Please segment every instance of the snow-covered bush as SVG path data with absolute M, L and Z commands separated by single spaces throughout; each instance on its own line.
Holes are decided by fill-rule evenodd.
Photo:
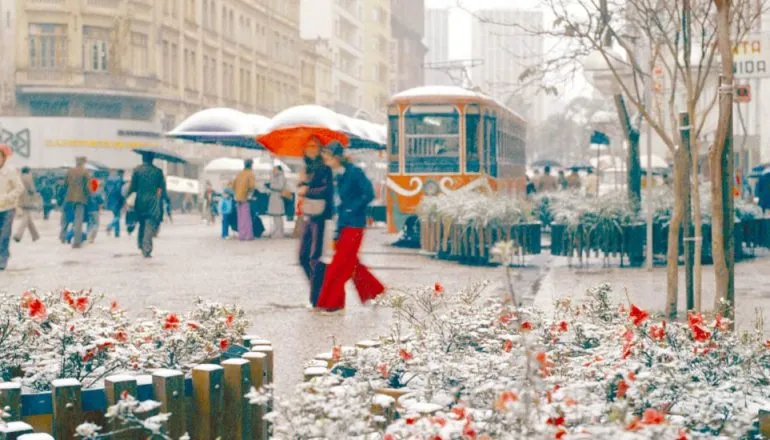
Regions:
M 214 357 L 242 338 L 249 324 L 241 308 L 196 300 L 193 310 L 184 314 L 177 314 L 153 309 L 150 319 L 131 321 L 115 301 L 103 306 L 103 297 L 88 291 L 63 291 L 40 294 L 34 291 L 25 292 L 20 298 L 8 295 L 0 295 L 0 368 L 6 381 L 20 376 L 24 385 L 37 390 L 47 390 L 52 380 L 59 378 L 77 378 L 86 388 L 97 384 L 107 376 L 124 372 L 144 373 L 157 368 L 171 368 L 186 371 L 195 365 Z
M 491 224 L 508 225 L 530 222 L 532 218 L 532 208 L 526 201 L 497 195 L 488 195 L 472 192 L 459 192 L 432 197 L 424 197 L 417 209 L 418 216 L 423 220 L 440 221 L 450 221 L 457 224 L 473 226 L 486 226 Z
M 76 430 L 77 437 L 86 440 L 107 440 L 121 434 L 125 435 L 130 434 L 135 437 L 150 440 L 172 440 L 166 428 L 166 424 L 169 418 L 169 414 L 161 413 L 154 415 L 150 415 L 160 407 L 160 402 L 149 400 L 140 402 L 125 391 L 117 404 L 109 407 L 105 415 L 106 419 L 114 425 L 114 429 L 106 430 L 102 427 L 92 423 L 84 423 L 78 426 Z M 185 435 L 178 440 L 189 440 L 189 436 Z
M 277 400 L 271 419 L 275 424 L 276 438 L 363 438 L 373 432 L 388 440 L 420 438 L 433 439 L 503 439 L 536 438 L 660 439 L 741 438 L 755 432 L 759 409 L 770 407 L 770 341 L 764 341 L 760 331 L 736 333 L 728 331 L 727 322 L 723 317 L 691 314 L 686 322 L 665 322 L 632 304 L 617 304 L 608 285 L 591 290 L 586 302 L 576 303 L 568 299 L 559 300 L 551 317 L 531 309 L 516 309 L 495 299 L 485 299 L 477 287 L 451 294 L 439 286 L 390 296 L 385 300 L 394 311 L 393 333 L 381 339 L 379 347 L 360 351 L 355 359 L 344 361 L 355 368 L 355 376 L 344 379 L 334 375 L 316 378 L 299 386 L 295 397 Z M 393 375 L 411 378 L 404 388 L 410 393 L 398 399 L 398 418 L 384 420 L 368 410 L 382 401 L 383 388 L 393 387 Z

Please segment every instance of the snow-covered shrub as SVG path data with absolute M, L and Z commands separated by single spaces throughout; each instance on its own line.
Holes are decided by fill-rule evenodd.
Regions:
M 728 322 L 720 316 L 689 315 L 687 322 L 666 322 L 629 303 L 617 304 L 608 285 L 591 290 L 583 303 L 561 298 L 550 317 L 532 309 L 516 309 L 497 300 L 485 299 L 476 287 L 452 294 L 438 284 L 432 288 L 392 295 L 385 300 L 394 310 L 393 334 L 382 338 L 380 347 L 359 352 L 355 376 L 344 379 L 333 375 L 314 379 L 298 387 L 296 396 L 275 402 L 277 410 L 270 416 L 275 424 L 276 438 L 361 438 L 368 433 L 377 433 L 389 440 L 418 438 L 441 439 L 595 438 L 602 439 L 662 439 L 739 438 L 755 433 L 759 409 L 770 407 L 770 341 L 764 341 L 759 331 L 736 333 L 728 331 Z M 399 400 L 398 419 L 385 422 L 367 411 L 379 399 L 377 390 L 391 386 L 393 373 L 412 378 L 405 388 L 410 392 Z
M 153 400 L 139 401 L 125 391 L 117 404 L 109 407 L 105 415 L 106 419 L 116 426 L 107 433 L 102 427 L 92 423 L 83 423 L 76 428 L 77 437 L 86 440 L 103 440 L 112 439 L 116 435 L 129 433 L 136 437 L 151 440 L 172 440 L 167 431 L 166 426 L 170 415 L 164 413 L 148 416 L 160 407 L 160 403 Z M 185 435 L 178 440 L 189 440 L 189 436 Z
M 532 208 L 526 201 L 497 195 L 489 195 L 473 192 L 458 192 L 432 197 L 424 197 L 417 209 L 418 216 L 423 220 L 438 221 L 450 221 L 454 223 L 472 226 L 486 226 L 491 224 L 508 225 L 532 221 Z
M 131 321 L 115 301 L 103 306 L 103 297 L 88 291 L 63 291 L 40 294 L 34 291 L 25 292 L 20 298 L 8 295 L 0 296 L 0 367 L 6 380 L 20 376 L 25 386 L 38 390 L 47 390 L 52 380 L 59 378 L 71 378 L 79 380 L 86 388 L 97 384 L 107 376 L 124 372 L 144 373 L 157 368 L 171 368 L 186 371 L 195 365 L 214 357 L 242 338 L 249 324 L 241 308 L 196 300 L 192 311 L 182 314 L 177 314 L 154 309 L 149 320 Z

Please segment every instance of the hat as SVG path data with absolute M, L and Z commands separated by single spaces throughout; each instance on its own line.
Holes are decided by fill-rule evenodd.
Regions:
M 344 148 L 342 144 L 337 141 L 333 141 L 331 142 L 325 146 L 325 149 L 331 154 L 336 157 L 340 157 L 340 158 L 344 156 Z

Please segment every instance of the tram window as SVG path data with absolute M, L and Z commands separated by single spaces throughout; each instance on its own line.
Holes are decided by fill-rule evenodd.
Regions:
M 400 171 L 399 162 L 399 138 L 398 134 L 399 124 L 399 117 L 396 115 L 392 115 L 388 117 L 389 123 L 388 131 L 389 153 L 389 172 L 393 173 L 397 173 Z
M 485 119 L 485 138 L 486 146 L 485 150 L 486 158 L 486 162 L 488 169 L 487 171 L 490 176 L 497 177 L 497 145 L 498 141 L 497 130 L 497 122 L 495 116 L 487 116 Z
M 466 117 L 466 172 L 471 173 L 480 173 L 479 132 L 480 115 L 476 114 L 468 114 Z
M 459 113 L 454 106 L 412 106 L 405 115 L 405 154 L 406 160 L 405 167 L 407 173 L 458 173 L 460 153 Z

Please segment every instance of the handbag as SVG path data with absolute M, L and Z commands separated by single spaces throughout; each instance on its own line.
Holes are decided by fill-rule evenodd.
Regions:
M 320 216 L 325 212 L 326 208 L 326 201 L 322 199 L 304 199 L 302 202 L 302 212 L 303 214 L 311 217 L 316 216 Z

